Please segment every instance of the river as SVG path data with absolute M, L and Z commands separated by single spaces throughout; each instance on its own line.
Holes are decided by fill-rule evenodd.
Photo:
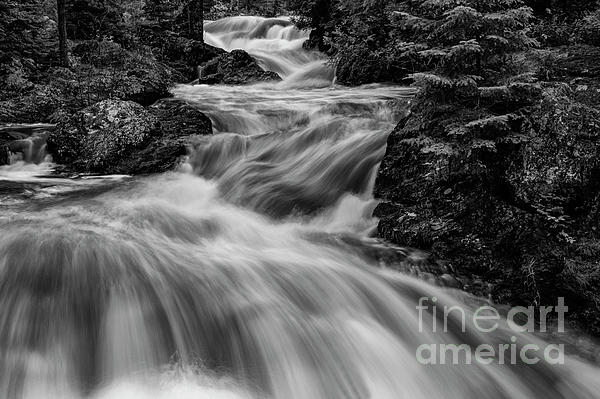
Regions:
M 37 149 L 33 158 L 16 160 L 0 169 L 0 398 L 194 399 L 199 398 L 347 399 L 492 398 L 600 398 L 599 369 L 573 353 L 565 356 L 563 364 L 510 362 L 424 365 L 417 357 L 420 345 L 459 343 L 474 346 L 512 344 L 519 351 L 527 345 L 549 348 L 551 337 L 516 331 L 502 319 L 495 330 L 487 334 L 467 323 L 463 332 L 455 312 L 446 331 L 434 330 L 431 305 L 422 314 L 417 306 L 426 302 L 463 309 L 469 318 L 486 302 L 455 290 L 438 287 L 395 269 L 411 251 L 391 247 L 373 238 L 377 220 L 371 216 L 376 202 L 372 196 L 377 167 L 384 154 L 387 137 L 413 93 L 409 88 L 380 85 L 346 88 L 335 85 L 333 73 L 321 55 L 301 49 L 306 36 L 283 19 L 237 17 L 206 24 L 206 41 L 226 49 L 243 48 L 255 56 L 263 67 L 281 74 L 282 82 L 242 86 L 181 85 L 172 89 L 175 97 L 192 102 L 212 118 L 215 134 L 200 141 L 176 171 L 153 177 L 106 176 L 59 178 L 50 173 L 56 166 Z M 559 342 L 568 342 L 569 332 Z

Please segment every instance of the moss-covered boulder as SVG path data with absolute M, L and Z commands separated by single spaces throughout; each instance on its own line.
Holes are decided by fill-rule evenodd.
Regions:
M 186 154 L 186 147 L 196 135 L 212 134 L 212 126 L 210 120 L 193 106 L 180 101 L 166 101 L 149 108 L 145 108 L 135 102 L 116 100 L 105 100 L 88 107 L 59 123 L 56 130 L 48 139 L 48 150 L 53 156 L 55 161 L 76 172 L 111 174 L 139 174 L 163 172 L 175 166 L 181 156 Z

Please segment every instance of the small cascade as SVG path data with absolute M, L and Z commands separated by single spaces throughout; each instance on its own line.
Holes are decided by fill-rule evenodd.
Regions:
M 44 124 L 21 124 L 19 125 L 11 125 L 0 127 L 0 137 L 7 139 L 7 146 L 10 153 L 10 164 L 14 164 L 18 162 L 38 164 L 42 163 L 47 160 L 46 145 L 46 141 L 54 125 Z
M 303 44 L 308 38 L 310 32 L 297 29 L 288 18 L 268 18 L 239 16 L 224 19 L 205 24 L 205 41 L 209 44 L 230 51 L 236 49 L 243 49 L 256 58 L 260 66 L 267 70 L 278 73 L 284 80 L 282 85 L 288 87 L 323 87 L 330 86 L 334 76 L 334 72 L 323 55 L 315 51 L 307 51 L 303 49 Z

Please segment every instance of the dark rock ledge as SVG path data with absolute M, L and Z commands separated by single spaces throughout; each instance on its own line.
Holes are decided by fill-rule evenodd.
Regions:
M 430 251 L 440 273 L 449 273 L 458 279 L 462 288 L 502 303 L 525 305 L 556 305 L 557 296 L 565 297 L 571 319 L 596 334 L 600 333 L 600 132 L 600 113 L 594 103 L 594 89 L 586 102 L 580 87 L 562 83 L 518 84 L 481 90 L 478 107 L 455 104 L 416 107 L 389 136 L 387 151 L 378 175 L 375 193 L 382 201 L 374 213 L 380 218 L 379 235 L 392 243 Z
M 70 171 L 80 173 L 119 174 L 140 174 L 159 173 L 172 169 L 187 152 L 188 147 L 198 136 L 212 134 L 212 125 L 209 118 L 192 105 L 178 100 L 163 100 L 147 109 L 133 101 L 105 100 L 84 109 L 58 124 L 55 130 L 48 139 L 48 151 L 53 155 L 54 161 L 64 166 Z

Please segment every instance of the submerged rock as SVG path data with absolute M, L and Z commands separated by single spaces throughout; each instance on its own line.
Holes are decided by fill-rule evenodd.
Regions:
M 82 110 L 59 124 L 56 130 L 48 139 L 48 150 L 53 156 L 55 161 L 77 172 L 109 174 L 139 174 L 163 172 L 174 167 L 183 155 L 194 136 L 213 133 L 210 120 L 204 114 L 185 102 L 173 100 L 160 103 L 150 108 L 146 108 L 134 102 L 115 100 L 105 100 Z
M 502 303 L 546 305 L 556 305 L 556 296 L 565 296 L 572 320 L 579 321 L 595 333 L 600 333 L 600 296 L 596 288 L 600 286 L 599 248 L 600 196 L 600 111 L 575 100 L 573 91 L 557 83 L 545 87 L 542 94 L 539 86 L 493 89 L 499 93 L 508 93 L 502 107 L 507 114 L 497 115 L 484 108 L 468 108 L 457 105 L 421 106 L 399 124 L 389 137 L 387 151 L 378 175 L 375 193 L 383 201 L 374 213 L 380 218 L 379 235 L 393 243 L 429 250 L 435 257 L 444 261 L 453 274 L 465 282 L 466 289 Z M 543 95 L 529 97 L 529 106 L 522 108 L 522 98 L 509 93 L 526 89 Z M 475 284 L 478 279 L 485 284 Z
M 258 64 L 255 59 L 246 52 L 242 50 L 233 50 L 214 59 L 202 67 L 200 82 L 210 84 L 226 84 L 230 85 L 245 84 L 266 81 L 277 81 L 282 79 L 277 73 L 263 70 Z

